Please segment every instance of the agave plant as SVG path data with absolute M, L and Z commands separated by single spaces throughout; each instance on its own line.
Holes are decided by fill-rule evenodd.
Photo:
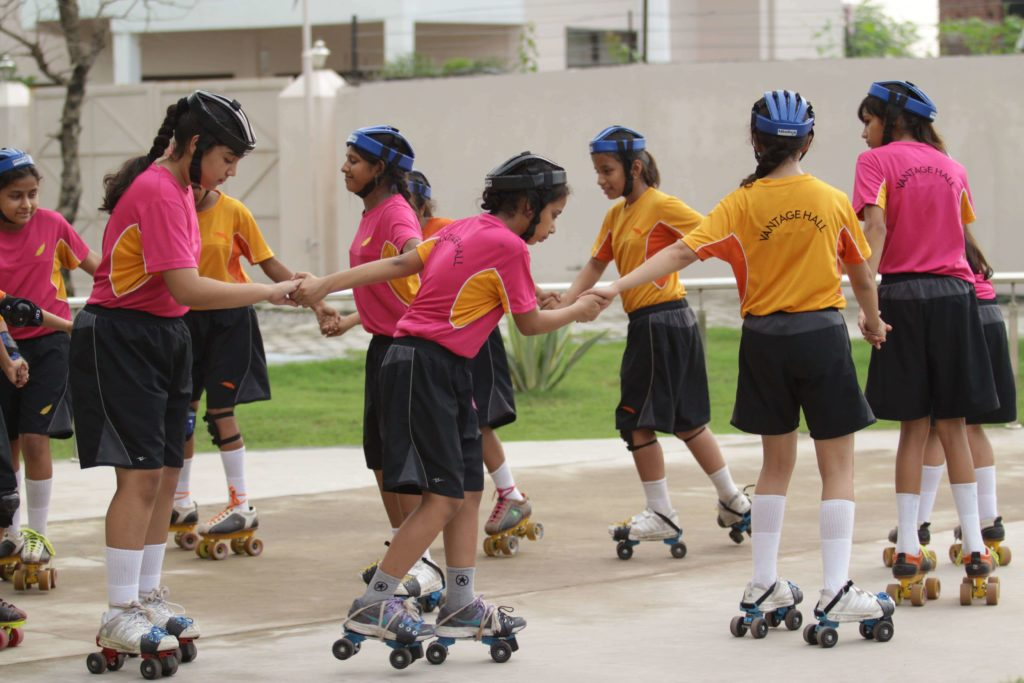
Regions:
M 561 382 L 575 363 L 595 344 L 605 336 L 608 331 L 603 331 L 596 335 L 590 336 L 578 344 L 573 343 L 569 329 L 564 327 L 547 334 L 531 336 L 522 335 L 512 323 L 508 327 L 507 353 L 514 389 L 519 392 L 534 391 L 549 391 Z

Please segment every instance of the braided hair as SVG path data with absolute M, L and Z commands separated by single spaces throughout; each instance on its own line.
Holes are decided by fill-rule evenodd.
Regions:
M 741 181 L 740 186 L 745 187 L 751 186 L 755 181 L 768 175 L 789 159 L 798 154 L 803 157 L 802 149 L 813 139 L 813 129 L 808 135 L 797 137 L 789 137 L 774 135 L 758 130 L 755 125 L 752 116 L 751 129 L 751 140 L 754 146 L 757 163 L 756 170 Z M 769 117 L 769 109 L 763 96 L 754 106 L 754 112 L 761 116 Z M 808 101 L 808 106 L 806 114 L 808 119 L 816 118 L 813 108 Z

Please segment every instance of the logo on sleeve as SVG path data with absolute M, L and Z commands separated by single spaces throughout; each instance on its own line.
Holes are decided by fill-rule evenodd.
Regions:
M 41 256 L 44 252 L 46 248 L 46 243 L 44 242 L 39 246 L 35 253 L 35 257 Z

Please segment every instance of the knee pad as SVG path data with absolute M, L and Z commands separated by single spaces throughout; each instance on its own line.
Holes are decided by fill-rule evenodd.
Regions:
M 620 432 L 621 438 L 625 441 L 627 450 L 633 452 L 640 450 L 654 444 L 658 443 L 657 437 L 654 438 L 647 442 L 635 446 L 632 441 L 632 431 L 624 430 Z
M 0 527 L 7 527 L 11 525 L 13 521 L 13 515 L 18 510 L 20 503 L 19 495 L 17 490 L 0 493 Z
M 682 439 L 684 443 L 688 443 L 702 434 L 707 428 L 706 424 L 693 434 L 687 438 Z
M 197 415 L 195 411 L 189 409 L 187 414 L 186 423 L 186 440 L 192 438 L 195 432 L 196 420 Z
M 216 446 L 220 446 L 232 443 L 241 439 L 241 434 L 237 433 L 228 437 L 221 438 L 216 423 L 222 419 L 234 416 L 233 410 L 225 413 L 212 414 L 208 412 L 204 415 L 203 419 L 206 423 L 208 432 L 211 436 L 212 443 Z

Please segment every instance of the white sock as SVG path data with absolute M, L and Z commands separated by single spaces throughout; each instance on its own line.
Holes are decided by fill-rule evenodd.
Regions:
M 972 552 L 984 552 L 985 548 L 981 533 L 980 520 L 978 512 L 978 486 L 976 482 L 951 484 L 952 491 L 960 523 L 963 543 L 963 551 L 965 556 Z
M 52 478 L 43 480 L 25 479 L 27 505 L 28 523 L 29 527 L 41 534 L 46 535 L 47 526 L 52 490 Z
M 18 488 L 20 499 L 19 507 L 13 512 L 11 525 L 7 529 L 12 536 L 16 536 L 20 533 L 21 527 L 21 511 L 25 504 L 25 499 L 23 489 L 23 468 L 16 471 L 17 488 Z M 7 438 L 4 434 L 1 438 Z
M 778 580 L 777 561 L 785 509 L 786 497 L 777 495 L 759 495 L 755 493 L 752 502 L 752 525 L 753 583 L 766 588 L 772 585 Z
M 106 547 L 107 588 L 108 598 L 108 604 L 112 607 L 116 605 L 125 605 L 138 600 L 140 571 L 143 559 L 144 551 Z M 120 610 L 111 610 L 115 613 Z
M 920 496 L 916 494 L 904 493 L 897 493 L 898 523 L 898 535 L 896 547 L 896 552 L 917 555 L 920 551 L 920 545 L 917 533 L 917 524 Z
M 975 469 L 977 488 L 979 519 L 987 521 L 994 520 L 997 515 L 996 476 L 996 470 L 994 465 Z
M 174 505 L 178 507 L 192 507 L 193 501 L 190 490 L 190 478 L 192 466 L 194 459 L 194 458 L 185 459 L 179 473 L 178 481 L 174 497 Z
M 921 490 L 919 507 L 917 517 L 918 526 L 925 522 L 929 522 L 934 506 L 939 485 L 943 474 L 945 470 L 945 465 L 932 466 L 928 465 L 924 465 L 922 469 Z
M 143 556 L 140 569 L 138 591 L 139 596 L 144 596 L 160 586 L 161 573 L 166 549 L 166 544 L 144 545 Z
M 739 491 L 731 476 L 728 466 L 724 467 L 708 476 L 715 487 L 719 500 L 728 504 Z
M 220 454 L 227 482 L 229 489 L 234 489 L 235 496 L 240 503 L 244 503 L 248 502 L 244 466 L 245 446 L 235 450 L 226 451 L 222 450 Z
M 652 510 L 669 517 L 673 511 L 670 499 L 666 477 L 656 481 L 642 482 L 648 507 Z
M 852 500 L 832 499 L 822 501 L 819 512 L 822 553 L 824 588 L 834 595 L 849 581 L 849 568 L 852 546 L 855 512 L 855 504 Z
M 500 496 L 516 501 L 523 501 L 524 497 L 517 487 L 514 480 L 511 470 L 507 461 L 491 473 L 489 473 Z

